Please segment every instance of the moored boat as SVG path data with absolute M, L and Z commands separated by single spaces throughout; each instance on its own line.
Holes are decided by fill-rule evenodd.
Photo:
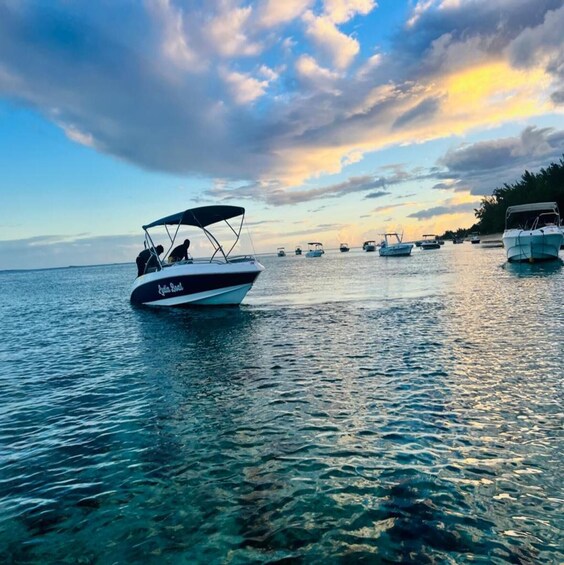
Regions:
M 341 243 L 339 248 L 340 252 L 348 252 L 350 251 L 350 247 L 348 243 Z
M 300 246 L 297 246 L 295 250 L 295 255 L 302 255 L 302 250 Z
M 413 244 L 402 242 L 402 238 L 397 233 L 394 232 L 383 234 L 384 238 L 379 247 L 379 256 L 410 256 L 413 246 Z
M 367 240 L 369 241 L 365 241 L 363 245 L 363 250 L 367 252 L 374 252 L 376 249 L 376 242 L 373 240 Z
M 206 206 L 190 209 L 162 218 L 144 226 L 146 249 L 150 250 L 150 267 L 145 268 L 134 282 L 131 293 L 131 303 L 155 306 L 228 305 L 239 305 L 264 268 L 253 256 L 230 256 L 239 239 L 244 222 L 245 209 L 241 207 L 219 205 L 221 206 Z M 211 244 L 214 251 L 210 259 L 189 259 L 166 263 L 166 257 L 173 248 L 180 226 L 191 226 L 202 230 Z M 235 241 L 226 253 L 213 234 L 208 230 L 209 226 L 223 221 L 235 235 Z M 161 259 L 149 231 L 158 227 L 165 227 L 170 241 L 170 248 Z M 232 226 L 229 219 L 241 217 L 239 226 Z M 175 226 L 174 236 L 170 234 L 168 226 Z
M 473 233 L 472 235 L 471 233 L 471 238 L 470 240 L 472 244 L 479 244 L 480 242 L 480 237 L 478 233 Z
M 279 247 L 281 248 L 277 248 L 277 256 L 280 257 L 285 257 L 286 255 L 285 248 L 283 247 Z
M 424 250 L 440 249 L 441 246 L 437 240 L 435 234 L 424 234 L 423 237 L 424 238 L 421 242 L 420 249 Z M 431 237 L 433 239 L 427 239 Z
M 556 202 L 541 202 L 508 207 L 506 212 L 505 229 L 502 239 L 508 262 L 532 262 L 558 259 L 560 247 L 564 240 L 564 233 L 560 225 L 560 213 Z
M 306 257 L 321 257 L 324 253 L 323 244 L 320 242 L 311 242 L 309 243 L 308 244 L 309 248 L 306 254 Z

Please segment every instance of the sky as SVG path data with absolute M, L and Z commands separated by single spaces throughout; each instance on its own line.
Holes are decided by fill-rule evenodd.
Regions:
M 132 261 L 143 246 L 142 225 L 187 208 L 215 203 L 244 206 L 254 250 L 260 254 L 320 240 L 329 249 L 344 241 L 356 247 L 386 231 L 402 231 L 406 240 L 474 224 L 479 200 L 499 186 L 518 180 L 525 170 L 536 171 L 564 156 L 564 0 L 132 0 L 87 2 L 78 0 L 0 0 L 0 269 L 39 268 Z M 192 253 L 206 255 L 203 239 L 194 234 Z

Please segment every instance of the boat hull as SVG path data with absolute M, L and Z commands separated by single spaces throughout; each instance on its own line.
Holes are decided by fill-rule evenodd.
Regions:
M 512 229 L 505 231 L 502 238 L 504 248 L 505 248 L 508 262 L 528 262 L 545 261 L 558 259 L 560 247 L 564 239 L 564 234 L 561 229 L 556 226 L 548 226 L 533 231 Z
M 239 305 L 246 295 L 264 268 L 261 264 L 255 261 L 250 261 L 245 263 L 225 264 L 210 263 L 175 265 L 167 266 L 161 270 L 138 277 L 134 283 L 131 295 L 131 302 L 135 304 L 154 306 L 181 307 L 196 305 Z
M 364 251 L 367 252 L 375 252 L 376 248 L 375 246 L 371 245 L 366 245 Z
M 420 247 L 423 251 L 424 250 L 441 249 L 439 248 L 441 247 L 439 243 L 431 242 L 433 243 L 427 243 L 423 242 Z
M 397 244 L 395 245 L 391 245 L 384 247 L 380 247 L 379 252 L 379 256 L 410 256 L 413 246 L 412 244 Z
M 323 255 L 323 251 L 319 250 L 311 250 L 306 253 L 306 257 L 320 257 Z

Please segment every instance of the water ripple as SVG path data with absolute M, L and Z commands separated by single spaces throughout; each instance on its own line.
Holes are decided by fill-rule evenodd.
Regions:
M 285 562 L 458 563 L 558 563 L 564 560 L 562 507 L 564 331 L 561 270 L 504 270 L 494 255 L 470 249 L 442 250 L 440 266 L 426 253 L 397 263 L 351 252 L 346 258 L 328 253 L 315 269 L 307 261 L 272 262 L 241 309 L 181 312 L 131 308 L 126 298 L 131 266 L 0 274 L 0 313 L 5 334 L 0 344 L 0 552 L 3 562 L 164 563 L 192 562 L 265 563 Z

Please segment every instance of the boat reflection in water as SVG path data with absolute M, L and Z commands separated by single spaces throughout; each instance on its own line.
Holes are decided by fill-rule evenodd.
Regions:
M 155 306 L 226 305 L 239 305 L 264 268 L 253 256 L 230 256 L 239 239 L 244 221 L 245 208 L 233 206 L 204 206 L 183 211 L 155 221 L 143 227 L 145 234 L 145 247 L 151 250 L 154 267 L 148 269 L 135 280 L 131 294 L 131 303 Z M 214 249 L 211 259 L 190 259 L 169 263 L 165 262 L 167 256 L 173 248 L 180 226 L 192 226 L 202 230 Z M 227 253 L 207 227 L 223 221 L 235 235 L 235 241 Z M 157 253 L 148 229 L 164 226 L 170 240 L 170 248 L 161 260 Z M 238 227 L 233 227 L 228 220 L 241 217 Z M 176 227 L 173 236 L 169 231 L 168 225 Z

